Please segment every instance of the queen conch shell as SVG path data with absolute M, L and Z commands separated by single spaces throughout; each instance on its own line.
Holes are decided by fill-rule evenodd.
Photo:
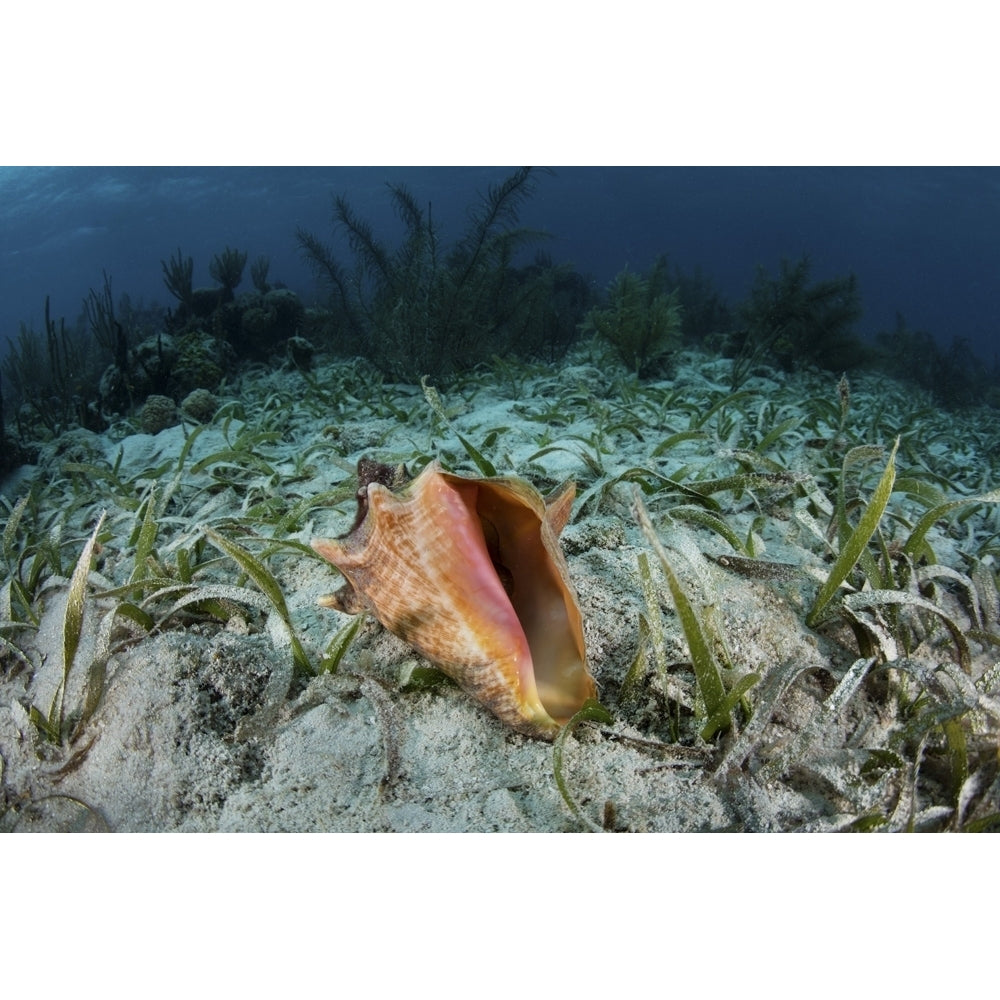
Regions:
M 340 570 L 348 583 L 319 603 L 347 613 L 372 611 L 385 627 L 419 651 L 504 722 L 523 734 L 550 740 L 595 692 L 595 683 L 588 672 L 581 616 L 558 539 L 569 517 L 576 486 L 568 482 L 546 501 L 528 482 L 515 478 L 471 478 L 443 472 L 436 460 L 404 486 L 402 471 L 364 459 L 359 462 L 358 516 L 351 531 L 337 540 L 314 539 L 312 547 Z

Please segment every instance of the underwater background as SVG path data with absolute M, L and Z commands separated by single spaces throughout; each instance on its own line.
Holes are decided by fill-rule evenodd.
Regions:
M 782 259 L 809 255 L 816 279 L 855 273 L 864 310 L 857 327 L 865 336 L 893 326 L 899 311 L 909 326 L 929 332 L 945 348 L 958 336 L 990 363 L 996 348 L 995 316 L 1000 266 L 1000 171 L 995 168 L 895 168 L 749 167 L 604 168 L 568 167 L 540 177 L 534 195 L 522 208 L 520 224 L 546 229 L 552 237 L 543 247 L 557 263 L 568 262 L 602 288 L 623 266 L 642 271 L 664 252 L 684 272 L 700 268 L 724 298 L 735 303 L 747 294 L 759 265 L 775 271 Z M 53 314 L 75 319 L 90 288 L 100 288 L 104 270 L 113 277 L 114 291 L 148 303 L 170 304 L 159 264 L 179 247 L 195 261 L 195 285 L 207 284 L 210 257 L 227 245 L 270 257 L 272 275 L 308 300 L 316 293 L 316 283 L 294 240 L 298 226 L 327 235 L 333 195 L 343 195 L 380 236 L 392 240 L 401 230 L 385 185 L 405 184 L 423 206 L 429 203 L 446 237 L 457 237 L 476 198 L 511 172 L 503 168 L 376 167 L 308 168 L 0 167 L 0 351 L 5 353 L 21 322 L 40 326 L 45 296 L 50 294 Z
M 734 360 L 733 388 L 761 361 L 839 372 L 872 368 L 928 388 L 945 407 L 999 402 L 994 318 L 1000 257 L 1000 171 L 994 168 L 592 167 L 522 170 L 483 167 L 205 168 L 8 167 L 0 169 L 0 346 L 5 432 L 20 444 L 5 448 L 9 468 L 45 424 L 51 434 L 77 423 L 97 431 L 155 396 L 181 402 L 192 390 L 213 390 L 243 360 L 309 365 L 314 350 L 366 357 L 393 379 L 414 382 L 424 373 L 441 379 L 499 355 L 558 361 L 576 341 L 593 333 L 614 344 L 622 361 L 641 375 L 665 374 L 677 348 L 696 346 Z

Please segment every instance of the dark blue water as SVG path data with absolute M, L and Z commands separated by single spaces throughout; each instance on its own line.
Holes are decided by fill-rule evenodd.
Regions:
M 930 331 L 944 347 L 963 336 L 987 362 L 998 352 L 997 322 L 1000 293 L 1000 170 L 988 168 L 560 168 L 538 179 L 536 193 L 522 211 L 521 223 L 546 228 L 554 237 L 546 247 L 556 261 L 570 261 L 602 285 L 625 264 L 641 270 L 660 252 L 685 271 L 699 266 L 734 305 L 746 294 L 758 264 L 776 272 L 781 258 L 811 255 L 814 280 L 856 273 L 865 311 L 857 329 L 866 336 L 892 327 L 899 310 L 910 328 Z M 228 245 L 271 258 L 271 275 L 311 300 L 317 290 L 293 239 L 296 226 L 327 236 L 332 194 L 345 194 L 357 211 L 390 239 L 398 230 L 385 191 L 385 182 L 405 183 L 454 236 L 462 230 L 468 206 L 509 170 L 484 168 L 4 168 L 0 169 L 0 353 L 23 320 L 40 329 L 45 295 L 51 295 L 53 315 L 75 320 L 89 289 L 101 287 L 103 270 L 112 276 L 114 293 L 151 303 L 174 304 L 163 285 L 160 264 L 179 248 L 195 262 L 194 285 L 208 285 L 210 258 Z

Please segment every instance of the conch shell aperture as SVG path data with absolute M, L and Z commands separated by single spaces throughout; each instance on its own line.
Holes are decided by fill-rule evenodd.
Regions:
M 517 478 L 472 478 L 443 472 L 435 460 L 405 486 L 399 470 L 364 459 L 359 462 L 358 516 L 350 533 L 337 540 L 314 539 L 312 547 L 340 570 L 348 582 L 337 593 L 321 599 L 321 604 L 350 614 L 369 610 L 394 634 L 409 643 L 509 726 L 530 736 L 551 739 L 596 690 L 587 668 L 581 616 L 557 538 L 569 517 L 576 486 L 569 482 L 546 500 L 529 483 Z

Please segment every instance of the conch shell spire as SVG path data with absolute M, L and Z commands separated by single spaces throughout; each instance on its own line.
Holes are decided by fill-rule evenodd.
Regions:
M 313 548 L 341 571 L 347 582 L 337 593 L 320 600 L 323 605 L 351 614 L 370 610 L 388 629 L 422 653 L 507 724 L 527 735 L 550 739 L 596 690 L 587 668 L 581 616 L 558 539 L 569 517 L 576 486 L 568 482 L 547 501 L 528 483 L 518 478 L 474 478 L 444 473 L 436 460 L 405 485 L 401 470 L 363 459 L 359 464 L 358 516 L 350 532 L 338 540 L 313 540 Z

